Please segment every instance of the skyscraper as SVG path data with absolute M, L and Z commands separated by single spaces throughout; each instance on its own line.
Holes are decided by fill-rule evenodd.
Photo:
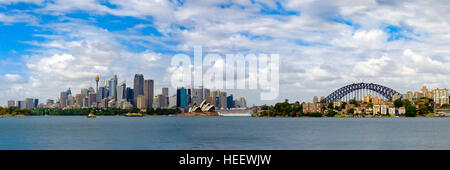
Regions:
M 162 88 L 162 91 L 163 99 L 161 107 L 167 108 L 169 104 L 169 97 L 168 88 Z
M 68 97 L 67 92 L 61 92 L 60 95 L 60 108 L 65 108 L 67 105 Z
M 8 100 L 8 108 L 12 108 L 15 107 L 15 101 L 13 100 Z
M 146 108 L 152 108 L 153 104 L 154 92 L 154 84 L 153 80 L 145 80 L 144 83 L 144 96 L 146 97 L 146 101 L 147 103 Z
M 113 96 L 113 99 L 117 100 L 117 86 L 118 82 L 117 75 L 113 75 L 115 76 L 109 81 L 109 96 Z
M 134 94 L 133 102 L 133 106 L 137 107 L 137 97 L 140 95 L 144 95 L 144 76 L 141 74 L 135 74 L 134 81 L 134 87 L 133 96 Z
M 85 94 L 83 95 L 87 96 L 89 95 L 89 90 L 86 88 L 82 88 L 81 90 L 81 94 Z
M 25 101 L 25 108 L 30 109 L 34 108 L 34 99 L 30 98 L 26 98 Z
M 176 94 L 177 100 L 177 107 L 186 107 L 187 105 L 187 90 L 183 87 L 177 89 L 177 96 Z
M 225 92 L 220 92 L 219 95 L 219 100 L 220 104 L 219 108 L 223 108 L 223 109 L 227 108 L 227 93 Z
M 89 103 L 88 107 L 96 106 L 97 101 L 96 97 L 96 93 L 91 93 L 90 92 L 89 97 L 88 103 Z
M 133 103 L 134 98 L 133 89 L 128 87 L 126 89 L 126 95 L 125 95 L 126 97 L 126 101 L 131 102 L 129 103 Z
M 123 82 L 119 85 L 117 89 L 118 89 L 117 92 L 117 101 L 125 101 L 126 99 L 126 85 L 125 81 Z
M 102 86 L 103 87 L 99 87 L 99 88 L 96 95 L 96 102 L 98 103 L 102 102 L 102 99 L 106 97 L 106 87 Z
M 227 97 L 227 108 L 230 109 L 235 107 L 234 104 L 233 96 L 231 93 L 231 95 Z
M 37 108 L 39 103 L 39 99 L 34 99 L 34 108 Z
M 148 108 L 146 107 L 147 105 L 146 97 L 142 95 L 138 95 L 140 96 L 137 96 L 137 101 L 136 99 L 137 107 L 137 108 L 143 110 Z

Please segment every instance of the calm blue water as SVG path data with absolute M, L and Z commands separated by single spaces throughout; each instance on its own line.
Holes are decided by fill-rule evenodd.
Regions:
M 240 117 L 143 117 L 139 118 L 117 117 L 99 117 L 92 119 L 80 116 L 40 116 L 36 117 L 14 117 L 0 118 L 0 149 L 450 149 L 450 118 L 399 118 L 365 119 L 343 118 L 262 118 Z

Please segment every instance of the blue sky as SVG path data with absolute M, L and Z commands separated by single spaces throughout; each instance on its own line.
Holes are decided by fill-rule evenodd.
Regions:
M 126 80 L 129 86 L 132 82 L 132 78 L 135 73 L 142 73 L 147 77 L 155 80 L 157 89 L 169 86 L 171 73 L 170 60 L 173 55 L 179 53 L 192 54 L 193 45 L 202 45 L 204 53 L 215 52 L 222 54 L 241 52 L 254 53 L 279 53 L 281 58 L 280 83 L 280 97 L 273 101 L 260 101 L 257 91 L 229 91 L 238 96 L 246 96 L 251 104 L 272 103 L 286 99 L 294 101 L 310 101 L 314 95 L 325 96 L 345 84 L 362 81 L 383 84 L 402 92 L 418 90 L 424 85 L 444 88 L 449 82 L 450 62 L 448 44 L 450 38 L 449 3 L 441 1 L 416 1 L 392 2 L 372 0 L 355 1 L 345 0 L 340 1 L 322 0 L 292 1 L 217 0 L 205 1 L 190 0 L 184 1 L 170 0 L 166 1 L 74 0 L 0 0 L 0 89 L 0 105 L 5 104 L 8 99 L 20 100 L 26 97 L 35 97 L 44 100 L 48 98 L 57 98 L 58 93 L 70 87 L 76 91 L 84 87 L 93 86 L 93 76 L 100 74 L 103 80 L 118 74 L 119 81 Z

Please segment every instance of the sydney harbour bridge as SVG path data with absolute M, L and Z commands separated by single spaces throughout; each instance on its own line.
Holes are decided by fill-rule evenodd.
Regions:
M 391 100 L 394 95 L 396 94 L 400 95 L 400 93 L 388 87 L 372 83 L 352 83 L 354 84 L 347 85 L 338 89 L 326 97 L 322 102 L 327 103 L 328 103 L 340 100 L 343 101 L 347 101 L 351 99 L 354 99 L 361 100 L 365 94 L 370 94 L 373 96 L 377 96 L 385 100 Z

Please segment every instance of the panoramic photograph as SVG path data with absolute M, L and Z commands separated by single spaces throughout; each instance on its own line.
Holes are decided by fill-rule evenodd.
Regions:
M 235 165 L 269 166 L 282 160 L 284 150 L 450 150 L 450 105 L 449 101 L 450 63 L 450 2 L 438 0 L 423 1 L 413 0 L 204 0 L 0 0 L 0 150 L 147 150 L 149 155 L 156 155 L 155 150 L 173 157 L 172 163 L 178 166 L 200 165 L 204 167 Z

